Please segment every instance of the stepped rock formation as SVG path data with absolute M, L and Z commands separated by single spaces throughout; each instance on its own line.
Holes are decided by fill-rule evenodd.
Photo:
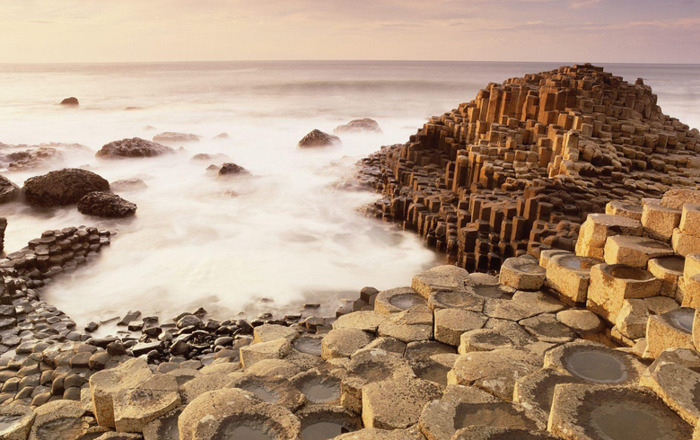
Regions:
M 663 114 L 651 89 L 640 79 L 631 84 L 599 67 L 586 64 L 510 79 L 501 84 L 492 83 L 478 93 L 475 99 L 443 115 L 434 117 L 405 144 L 388 146 L 363 161 L 360 179 L 384 195 L 370 210 L 377 216 L 402 223 L 405 228 L 415 230 L 423 236 L 427 245 L 447 253 L 458 266 L 471 270 L 497 270 L 505 258 L 552 248 L 574 250 L 579 227 L 589 213 L 601 213 L 609 199 L 637 202 L 646 197 L 656 197 L 672 187 L 695 187 L 700 181 L 700 133 L 677 120 Z

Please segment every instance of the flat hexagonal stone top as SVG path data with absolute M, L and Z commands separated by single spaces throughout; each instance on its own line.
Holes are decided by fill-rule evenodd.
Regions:
M 692 427 L 683 420 L 648 389 L 637 387 L 594 385 L 565 384 L 556 386 L 549 423 L 549 431 L 565 439 L 588 440 L 648 440 L 671 439 L 691 439 Z
M 644 368 L 642 364 L 631 355 L 599 344 L 587 341 L 576 341 L 556 348 L 548 352 L 545 356 L 544 366 L 573 376 L 586 382 L 601 384 L 636 384 Z
M 262 440 L 290 440 L 300 438 L 301 426 L 299 419 L 290 412 L 282 407 L 266 403 L 250 392 L 235 388 L 227 388 L 202 394 L 186 406 L 178 420 L 180 440 L 190 440 L 209 439 L 214 440 L 237 439 Z

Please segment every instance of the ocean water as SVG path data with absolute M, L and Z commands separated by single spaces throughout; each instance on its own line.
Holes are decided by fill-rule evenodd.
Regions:
M 1 173 L 17 183 L 55 168 L 85 167 L 112 181 L 137 177 L 149 185 L 146 190 L 117 192 L 139 206 L 135 218 L 124 220 L 106 220 L 84 216 L 71 207 L 41 212 L 19 203 L 0 205 L 0 216 L 7 216 L 6 251 L 17 250 L 45 230 L 83 224 L 119 230 L 118 235 L 95 263 L 58 278 L 41 294 L 82 325 L 91 320 L 111 318 L 135 309 L 166 317 L 202 306 L 218 318 L 270 310 L 292 310 L 305 302 L 321 302 L 330 314 L 343 298 L 355 298 L 360 288 L 369 284 L 380 289 L 409 284 L 412 275 L 443 260 L 423 247 L 419 238 L 392 225 L 361 216 L 356 210 L 378 196 L 341 184 L 353 174 L 353 164 L 382 145 L 405 142 L 428 117 L 443 113 L 470 99 L 489 82 L 554 68 L 566 63 L 400 62 L 228 62 L 196 63 L 41 65 L 0 65 L 0 142 L 7 144 L 80 143 L 86 150 L 65 150 L 63 159 L 38 170 Z M 608 65 L 606 69 L 633 81 L 640 76 L 654 89 L 665 112 L 697 128 L 700 124 L 700 65 Z M 170 145 L 183 150 L 169 157 L 113 161 L 97 160 L 93 153 L 107 142 L 128 137 L 151 138 L 164 130 L 198 134 L 201 142 Z M 296 142 L 314 127 L 328 132 L 349 120 L 366 116 L 377 120 L 384 133 L 341 135 L 342 146 L 311 151 L 297 149 Z M 225 154 L 227 158 L 212 163 L 234 162 L 250 170 L 251 176 L 221 180 L 204 171 L 209 164 L 189 160 L 196 153 Z M 67 96 L 76 96 L 82 104 L 76 110 L 56 105 Z M 230 135 L 229 139 L 213 139 L 222 131 Z

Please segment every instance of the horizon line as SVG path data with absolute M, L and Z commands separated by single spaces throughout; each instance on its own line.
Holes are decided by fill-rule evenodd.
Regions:
M 616 65 L 665 65 L 688 66 L 700 66 L 700 63 L 664 62 L 639 62 L 599 61 L 592 62 L 588 61 L 583 62 L 579 61 L 510 61 L 499 60 L 497 61 L 491 60 L 440 60 L 418 59 L 232 59 L 228 60 L 169 60 L 147 61 L 82 61 L 48 62 L 34 61 L 0 62 L 0 65 L 64 65 L 87 64 L 148 64 L 221 63 L 250 62 L 391 62 L 408 63 L 412 62 L 433 63 L 474 63 L 529 64 L 550 64 L 571 65 L 578 64 L 607 65 L 611 64 Z

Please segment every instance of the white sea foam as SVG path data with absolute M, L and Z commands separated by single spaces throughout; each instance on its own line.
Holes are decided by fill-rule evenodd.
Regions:
M 363 285 L 387 288 L 408 284 L 416 271 L 439 262 L 433 252 L 426 250 L 417 236 L 357 213 L 357 208 L 377 198 L 374 193 L 342 190 L 335 183 L 352 174 L 354 162 L 385 144 L 403 143 L 428 116 L 448 110 L 473 97 L 486 82 L 555 67 L 559 64 L 422 63 L 239 63 L 132 65 L 0 66 L 0 143 L 80 142 L 92 150 L 65 152 L 65 160 L 50 167 L 87 167 L 111 181 L 139 176 L 149 185 L 146 190 L 119 193 L 139 205 L 135 219 L 113 221 L 82 216 L 73 206 L 43 213 L 16 202 L 0 206 L 0 215 L 9 218 L 5 249 L 17 250 L 44 230 L 84 224 L 119 230 L 119 234 L 97 262 L 57 280 L 41 294 L 80 323 L 123 314 L 131 308 L 167 317 L 202 305 L 220 319 L 244 310 L 251 312 L 305 302 L 320 302 L 334 309 L 340 297 L 355 297 Z M 186 151 L 160 158 L 108 161 L 95 159 L 93 152 L 109 141 L 136 136 L 148 139 L 164 130 L 202 135 L 202 142 L 183 144 Z M 330 132 L 335 126 L 358 117 L 374 117 L 384 130 L 383 134 L 342 135 L 342 147 L 317 150 L 298 150 L 295 143 L 314 127 Z M 662 88 L 648 80 L 658 93 L 664 110 L 690 124 L 700 121 L 698 106 L 689 106 L 686 97 L 700 89 L 696 79 L 688 78 L 690 93 L 667 80 L 668 70 L 658 73 Z M 221 180 L 204 171 L 208 163 L 189 161 L 197 153 L 224 154 L 253 174 Z M 611 69 L 631 80 L 657 70 L 623 66 Z M 55 104 L 69 95 L 81 99 L 80 109 L 64 109 Z M 18 184 L 42 171 L 4 173 Z M 229 139 L 212 139 L 220 132 L 229 132 Z M 273 303 L 258 304 L 261 298 L 273 299 Z

